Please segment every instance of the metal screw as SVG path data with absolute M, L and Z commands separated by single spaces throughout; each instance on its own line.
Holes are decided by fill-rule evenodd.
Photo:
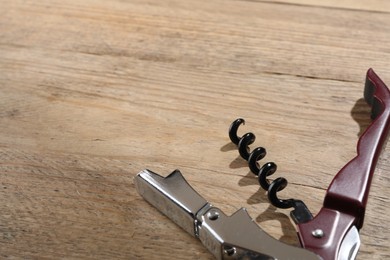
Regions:
M 312 231 L 312 233 L 313 237 L 317 238 L 321 238 L 325 235 L 324 234 L 323 230 L 319 229 L 316 229 Z

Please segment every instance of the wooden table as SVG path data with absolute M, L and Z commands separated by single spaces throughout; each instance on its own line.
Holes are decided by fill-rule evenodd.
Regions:
M 246 207 L 252 218 L 267 232 L 283 242 L 298 245 L 295 228 L 289 217 L 289 210 L 276 209 L 268 203 L 266 195 L 226 134 L 230 123 L 238 117 L 245 117 L 247 124 L 239 129 L 240 134 L 251 131 L 258 137 L 251 147 L 264 146 L 269 154 L 264 161 L 275 161 L 279 170 L 274 176 L 288 178 L 289 184 L 279 197 L 303 199 L 315 215 L 321 207 L 327 186 L 339 169 L 355 156 L 357 138 L 369 123 L 369 108 L 362 100 L 365 72 L 372 66 L 381 78 L 390 85 L 390 3 L 385 0 L 328 0 L 317 3 L 308 0 L 230 1 L 135 0 L 35 1 L 1 1 L 0 20 L 0 258 L 55 259 L 214 259 L 200 242 L 186 233 L 142 199 L 135 190 L 133 179 L 138 172 L 147 168 L 164 175 L 178 168 L 197 191 L 227 214 L 231 214 L 241 207 Z M 363 242 L 357 259 L 390 259 L 390 209 L 390 149 L 385 149 L 377 166 L 370 193 L 364 226 L 360 233 Z

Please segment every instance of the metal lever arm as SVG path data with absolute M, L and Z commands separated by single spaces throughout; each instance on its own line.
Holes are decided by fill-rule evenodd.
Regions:
M 325 259 L 337 259 L 339 254 L 339 250 L 343 240 L 346 235 L 353 228 L 358 229 L 362 228 L 368 195 L 373 174 L 382 148 L 389 133 L 390 121 L 390 94 L 389 90 L 383 82 L 375 73 L 371 68 L 367 72 L 364 96 L 365 100 L 372 108 L 372 116 L 373 121 L 360 138 L 357 145 L 357 156 L 344 166 L 334 178 L 327 191 L 324 202 L 323 207 L 319 213 L 312 221 L 298 225 L 299 235 L 302 246 L 320 255 Z M 321 236 L 314 236 L 316 230 L 321 230 Z
M 193 236 L 199 238 L 206 248 L 218 259 L 297 259 L 295 260 L 307 259 L 311 260 L 320 259 L 317 255 L 307 250 L 285 244 L 275 239 L 262 230 L 250 217 L 245 209 L 242 208 L 230 216 L 226 216 L 221 210 L 212 206 L 189 185 L 180 172 L 177 169 L 165 178 L 149 170 L 144 170 L 137 175 L 134 180 L 137 190 L 145 199 L 185 230 Z

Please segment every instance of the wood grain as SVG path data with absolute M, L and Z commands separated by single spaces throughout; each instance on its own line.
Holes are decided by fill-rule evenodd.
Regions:
M 28 1 L 0 1 L 0 180 L 0 254 L 1 258 L 142 259 L 214 259 L 205 248 L 142 199 L 135 190 L 132 178 L 145 167 L 166 176 L 177 167 L 197 191 L 229 215 L 244 206 L 263 229 L 283 242 L 298 245 L 294 226 L 288 216 L 289 211 L 272 208 L 234 146 L 230 144 L 227 132 L 230 123 L 237 117 L 244 117 L 248 123 L 239 131 L 252 131 L 258 137 L 253 147 L 264 146 L 268 153 L 266 159 L 278 163 L 276 177 L 285 176 L 290 183 L 280 196 L 303 199 L 315 215 L 320 208 L 327 186 L 341 167 L 354 157 L 358 136 L 369 123 L 369 108 L 361 100 L 366 70 L 371 67 L 390 85 L 390 10 L 386 1 L 324 1 L 314 4 L 310 1 L 181 1 L 177 0 L 115 1 Z M 388 147 L 383 152 L 373 180 L 364 225 L 360 233 L 363 242 L 357 259 L 388 259 L 390 255 L 389 237 L 390 153 Z

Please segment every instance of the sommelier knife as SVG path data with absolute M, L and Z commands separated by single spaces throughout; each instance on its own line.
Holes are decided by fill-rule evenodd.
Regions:
M 149 170 L 143 170 L 134 179 L 137 190 L 142 197 L 190 234 L 198 238 L 209 251 L 218 259 L 317 259 L 332 260 L 355 259 L 360 245 L 359 230 L 363 224 L 368 195 L 372 178 L 381 150 L 389 132 L 390 122 L 390 92 L 386 86 L 373 70 L 369 69 L 367 73 L 364 94 L 365 101 L 372 107 L 371 117 L 373 121 L 359 139 L 357 146 L 357 155 L 340 170 L 331 183 L 327 190 L 322 208 L 314 218 L 306 220 L 297 224 L 298 235 L 302 248 L 285 244 L 275 239 L 262 230 L 249 216 L 246 209 L 242 208 L 230 216 L 225 215 L 221 210 L 211 205 L 188 184 L 179 170 L 176 170 L 165 178 Z

